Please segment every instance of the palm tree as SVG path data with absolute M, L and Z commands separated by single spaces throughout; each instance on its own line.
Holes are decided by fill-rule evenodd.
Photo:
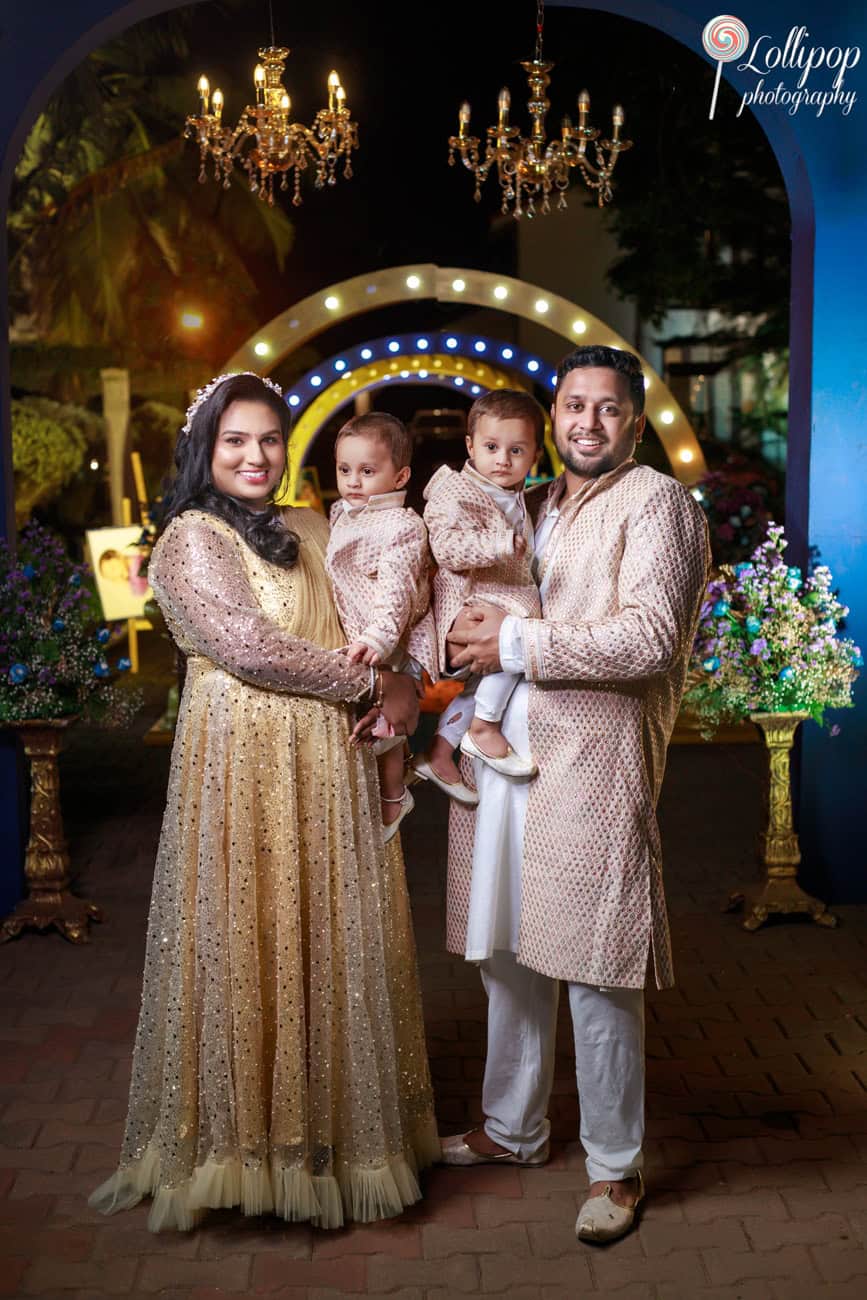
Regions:
M 210 327 L 197 346 L 200 357 L 218 363 L 257 325 L 257 272 L 282 270 L 292 241 L 292 226 L 283 212 L 258 201 L 240 181 L 228 188 L 197 184 L 197 162 L 179 134 L 190 99 L 185 30 L 190 16 L 183 11 L 137 27 L 90 55 L 63 84 L 32 128 L 17 168 L 10 203 L 10 259 L 13 308 L 42 342 L 53 344 L 108 345 L 117 364 L 173 366 L 180 350 L 175 326 L 182 306 L 203 308 Z

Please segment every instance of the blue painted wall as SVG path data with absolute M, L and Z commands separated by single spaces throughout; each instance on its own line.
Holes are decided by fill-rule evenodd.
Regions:
M 808 28 L 807 46 L 861 46 L 861 62 L 846 75 L 845 89 L 856 91 L 857 100 L 848 116 L 831 107 L 820 116 L 807 105 L 791 117 L 784 107 L 756 106 L 756 116 L 765 128 L 786 180 L 793 217 L 793 253 L 791 422 L 787 519 L 794 561 L 802 561 L 808 545 L 818 548 L 852 610 L 848 631 L 863 648 L 867 643 L 867 454 L 865 448 L 867 321 L 862 287 L 867 277 L 867 166 L 867 15 L 862 4 L 811 0 L 784 7 L 766 0 L 735 1 L 734 9 L 754 37 L 768 33 L 772 44 L 783 46 L 791 26 Z M 140 0 L 120 6 L 109 0 L 44 0 L 40 6 L 6 5 L 0 38 L 0 146 L 3 154 L 0 199 L 5 207 L 9 179 L 27 131 L 45 99 L 87 52 L 126 26 L 177 6 L 165 0 Z M 867 684 L 861 680 L 856 689 L 857 709 L 839 715 L 842 732 L 835 740 L 809 724 L 805 732 L 801 769 L 800 818 L 805 882 L 833 901 L 867 901 L 867 819 L 864 789 L 867 760 Z M 592 6 L 561 0 L 561 4 L 607 10 L 659 28 L 700 54 L 702 29 L 708 20 L 731 8 L 703 0 L 682 0 L 676 5 L 596 1 Z M 20 787 L 11 749 L 0 745 L 0 912 L 14 900 L 20 878 L 17 815 Z M 10 502 L 8 353 L 0 342 L 0 526 L 8 528 Z M 756 87 L 756 74 L 727 63 L 723 74 L 741 93 Z M 781 80 L 791 86 L 795 75 L 789 70 L 766 77 L 766 89 Z M 812 72 L 809 87 L 827 86 L 830 75 L 822 69 Z M 0 274 L 0 312 L 6 312 L 5 263 Z M 0 320 L 0 341 L 8 337 L 5 315 Z

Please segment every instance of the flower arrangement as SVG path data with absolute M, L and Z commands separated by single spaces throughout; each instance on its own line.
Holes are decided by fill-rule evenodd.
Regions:
M 764 470 L 751 465 L 744 457 L 733 453 L 722 467 L 708 471 L 696 485 L 695 494 L 708 519 L 714 563 L 719 564 L 734 564 L 747 558 L 761 541 L 772 518 L 778 490 L 777 481 Z
M 750 560 L 722 568 L 708 586 L 695 643 L 693 668 L 698 679 L 686 693 L 685 704 L 696 712 L 703 734 L 710 735 L 718 725 L 743 719 L 756 712 L 806 711 L 821 725 L 825 709 L 852 706 L 851 687 L 864 660 L 858 647 L 838 634 L 839 625 L 849 612 L 831 590 L 832 575 L 826 566 L 817 566 L 806 579 L 799 568 L 787 566 L 783 555 L 786 545 L 782 526 L 770 522 L 765 540 L 755 549 Z
M 119 688 L 114 676 L 130 668 L 129 660 L 121 657 L 113 669 L 105 656 L 111 630 L 101 625 L 97 600 L 87 582 L 88 568 L 70 560 L 60 539 L 34 521 L 23 530 L 16 558 L 4 543 L 0 548 L 0 725 L 27 720 L 78 717 L 105 725 L 126 725 L 141 705 L 141 692 Z

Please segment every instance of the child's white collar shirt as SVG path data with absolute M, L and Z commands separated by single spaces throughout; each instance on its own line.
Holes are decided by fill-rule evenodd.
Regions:
M 407 494 L 405 490 L 397 490 L 391 492 L 373 495 L 363 502 L 359 503 L 351 502 L 343 498 L 341 502 L 345 513 L 357 513 L 364 510 L 377 510 L 393 508 L 403 508 Z
M 487 479 L 478 472 L 471 463 L 467 462 L 462 471 L 491 498 L 510 524 L 519 532 L 523 532 L 526 513 L 523 488 L 517 489 L 503 488 Z

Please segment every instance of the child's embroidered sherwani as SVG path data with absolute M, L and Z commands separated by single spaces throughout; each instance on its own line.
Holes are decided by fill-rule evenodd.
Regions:
M 521 556 L 515 554 L 515 525 L 508 521 L 496 499 L 508 499 L 504 490 L 488 482 L 467 462 L 459 473 L 443 465 L 430 480 L 424 493 L 427 503 L 423 517 L 429 533 L 430 546 L 438 566 L 433 585 L 435 621 L 441 673 L 446 665 L 446 635 L 463 605 L 481 600 L 518 616 L 538 618 L 541 612 L 539 593 L 531 572 L 533 531 L 526 510 L 521 509 L 523 530 L 528 550 Z
M 376 651 L 383 663 L 411 656 L 436 681 L 438 677 L 436 641 L 433 618 L 429 609 L 431 561 L 424 522 L 414 510 L 404 508 L 405 491 L 397 491 L 374 496 L 361 506 L 347 508 L 341 499 L 331 509 L 331 528 L 326 561 L 340 618 L 348 641 L 361 641 Z

